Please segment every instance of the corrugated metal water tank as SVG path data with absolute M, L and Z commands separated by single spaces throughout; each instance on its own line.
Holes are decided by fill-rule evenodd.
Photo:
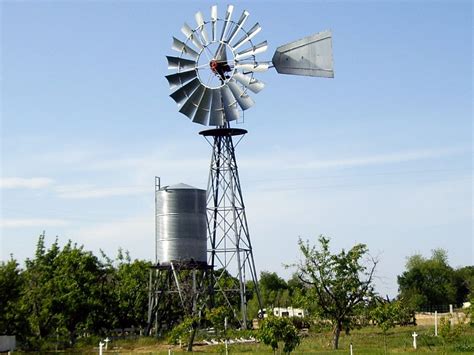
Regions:
M 172 261 L 182 261 L 207 262 L 207 231 L 206 208 L 206 191 L 184 184 L 178 184 L 171 186 L 163 187 L 156 193 L 157 233 L 157 258 L 160 263 L 166 264 Z

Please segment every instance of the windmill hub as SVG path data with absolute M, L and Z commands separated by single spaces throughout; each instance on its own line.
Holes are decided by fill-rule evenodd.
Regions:
M 234 74 L 234 54 L 231 48 L 225 43 L 218 41 L 214 42 L 211 42 L 204 46 L 200 52 L 197 61 L 196 69 L 199 80 L 203 86 L 209 89 L 218 89 L 227 84 Z

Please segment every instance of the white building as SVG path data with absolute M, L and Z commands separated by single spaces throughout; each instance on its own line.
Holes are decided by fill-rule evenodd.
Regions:
M 307 315 L 305 310 L 300 308 L 286 307 L 275 307 L 274 309 L 273 307 L 273 312 L 274 316 L 279 317 L 297 317 L 302 318 L 306 316 Z

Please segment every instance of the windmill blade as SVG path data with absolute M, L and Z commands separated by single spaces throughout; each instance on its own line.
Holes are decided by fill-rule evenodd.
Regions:
M 201 86 L 199 79 L 196 76 L 196 78 L 189 82 L 188 83 L 177 90 L 170 95 L 178 105 L 181 105 L 186 99 L 190 97 L 197 87 Z
M 174 69 L 179 71 L 195 69 L 196 65 L 196 61 L 192 60 L 190 60 L 178 57 L 166 56 L 166 57 L 168 61 L 168 69 Z
M 243 71 L 244 72 L 263 72 L 268 70 L 270 66 L 271 62 L 249 62 L 251 63 L 245 62 L 236 62 L 234 67 Z
M 201 12 L 200 11 L 195 14 L 195 19 L 202 38 L 204 41 L 204 45 L 207 45 L 209 42 L 208 36 L 206 31 L 205 28 L 205 24 L 203 16 Z
M 190 80 L 196 78 L 197 74 L 195 70 L 188 70 L 190 71 L 180 72 L 176 73 L 165 76 L 169 83 L 171 89 L 173 90 L 183 85 Z
M 228 43 L 231 43 L 237 34 L 244 24 L 246 20 L 249 15 L 249 12 L 246 10 L 244 10 L 241 16 L 238 21 L 234 27 L 232 31 L 229 35 Z
M 205 89 L 204 85 L 199 85 L 198 87 L 192 94 L 183 104 L 179 111 L 191 119 L 192 119 L 198 107 L 204 93 Z
M 252 39 L 253 37 L 261 31 L 261 28 L 259 24 L 257 22 L 242 38 L 237 41 L 237 42 L 233 47 L 234 50 L 238 49 L 241 46 Z
M 209 125 L 220 126 L 224 125 L 224 109 L 222 104 L 222 100 L 221 89 L 216 89 L 218 90 L 212 90 L 212 99 L 210 115 L 209 120 Z
M 199 55 L 199 54 L 190 47 L 183 42 L 173 37 L 173 40 L 172 49 L 177 51 L 188 55 L 194 59 L 197 59 Z
M 186 39 L 191 40 L 194 45 L 200 50 L 202 50 L 204 46 L 203 45 L 199 38 L 196 36 L 195 35 L 193 30 L 186 24 L 188 23 L 184 23 L 183 27 L 181 29 L 182 33 L 186 36 Z
M 221 35 L 220 40 L 221 42 L 225 42 L 225 35 L 230 24 L 233 11 L 234 7 L 233 5 L 228 5 L 224 22 L 224 26 L 223 26 Z
M 300 75 L 331 78 L 335 77 L 334 76 L 332 44 L 332 35 L 330 31 L 324 31 L 284 45 L 277 48 L 272 58 L 272 62 L 278 73 L 296 75 Z
M 235 81 L 231 79 L 228 83 L 228 85 L 231 91 L 238 103 L 242 110 L 246 110 L 254 105 L 255 103 L 252 98 L 245 93 L 242 88 L 237 85 Z
M 192 119 L 193 122 L 198 123 L 203 125 L 207 125 L 210 110 L 212 95 L 212 90 L 207 88 L 204 88 L 204 92 L 200 101 L 197 107 L 197 109 Z
M 211 15 L 212 33 L 212 40 L 215 41 L 216 41 L 217 37 L 217 18 L 218 16 L 217 5 L 213 5 L 211 8 Z
M 247 58 L 251 56 L 254 56 L 260 53 L 262 53 L 266 51 L 268 47 L 267 41 L 264 41 L 257 45 L 246 50 L 240 52 L 236 54 L 235 59 L 236 60 L 241 60 Z
M 236 80 L 244 86 L 253 92 L 256 93 L 260 92 L 264 88 L 265 84 L 262 82 L 250 76 L 247 76 L 243 74 L 239 73 L 235 73 L 233 77 Z
M 238 120 L 240 116 L 238 111 L 237 102 L 229 87 L 225 85 L 221 88 L 221 92 L 224 110 L 225 116 L 225 121 L 229 122 L 231 121 Z

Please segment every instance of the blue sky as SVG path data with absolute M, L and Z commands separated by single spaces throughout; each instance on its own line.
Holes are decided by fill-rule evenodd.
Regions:
M 269 50 L 258 58 L 269 61 L 277 46 L 329 28 L 333 33 L 335 79 L 279 75 L 274 70 L 257 75 L 267 86 L 255 97 L 256 105 L 247 112 L 242 127 L 250 131 L 236 150 L 257 270 L 277 271 L 286 277 L 292 273 L 281 266 L 298 260 L 297 237 L 314 240 L 320 233 L 331 237 L 334 250 L 351 247 L 355 243 L 366 243 L 373 255 L 379 258 L 377 288 L 382 294 L 397 295 L 396 275 L 402 273 L 407 256 L 418 253 L 428 256 L 433 248 L 446 248 L 452 266 L 474 265 L 472 209 L 472 4 L 468 1 L 313 1 L 263 1 L 255 2 L 234 2 L 236 14 L 246 9 L 250 12 L 248 26 L 258 21 L 263 28 L 256 39 L 269 41 Z M 211 5 L 217 3 L 221 17 L 228 3 L 197 1 L 1 1 L 1 259 L 8 259 L 10 254 L 21 261 L 32 256 L 38 235 L 45 229 L 48 242 L 72 240 L 94 251 L 102 249 L 112 257 L 119 247 L 129 250 L 133 258 L 154 259 L 153 178 L 158 174 L 166 185 L 181 182 L 206 188 L 211 147 L 197 133 L 203 129 L 178 112 L 164 77 L 168 73 L 165 55 L 172 55 L 171 45 L 172 35 L 182 39 L 180 29 L 184 21 L 194 25 L 194 13 L 201 10 L 207 20 Z

